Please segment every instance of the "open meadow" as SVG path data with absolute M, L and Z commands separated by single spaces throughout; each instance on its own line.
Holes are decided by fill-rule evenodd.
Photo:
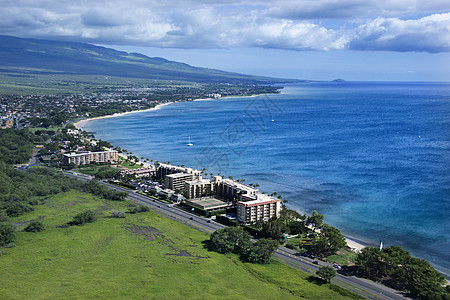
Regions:
M 288 299 L 302 297 L 310 299 L 348 299 L 336 291 L 353 296 L 347 292 L 328 284 L 322 284 L 309 275 L 276 261 L 266 265 L 255 265 L 241 262 L 236 255 L 221 255 L 204 249 L 204 241 L 208 239 L 208 235 L 163 217 L 152 211 L 134 214 L 127 213 L 125 218 L 110 218 L 112 209 L 128 211 L 132 204 L 126 202 L 114 202 L 101 199 L 93 195 L 71 191 L 41 200 L 42 204 L 36 206 L 34 211 L 13 220 L 18 232 L 14 247 L 1 249 L 0 295 L 4 299 L 110 298 L 189 299 Z M 68 226 L 74 215 L 89 209 L 97 212 L 97 221 L 80 226 Z M 32 233 L 22 231 L 31 220 L 41 220 L 45 226 L 45 231 Z

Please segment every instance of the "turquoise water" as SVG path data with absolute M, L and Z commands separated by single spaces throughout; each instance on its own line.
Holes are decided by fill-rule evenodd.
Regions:
M 289 200 L 288 206 L 307 213 L 316 210 L 326 216 L 324 221 L 339 228 L 347 235 L 374 245 L 382 241 L 386 245 L 401 245 L 414 255 L 428 260 L 436 265 L 440 271 L 450 275 L 450 166 L 450 84 L 430 83 L 310 83 L 286 86 L 282 94 L 247 98 L 232 98 L 217 100 L 176 103 L 156 110 L 89 122 L 85 125 L 84 130 L 97 132 L 96 136 L 128 150 L 139 157 L 185 165 L 246 180 L 246 183 L 258 183 L 262 191 L 277 192 Z M 194 146 L 186 147 L 189 135 Z

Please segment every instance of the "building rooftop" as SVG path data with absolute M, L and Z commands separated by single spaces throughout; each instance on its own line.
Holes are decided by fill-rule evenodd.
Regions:
M 278 202 L 281 202 L 281 200 L 262 194 L 257 194 L 257 195 L 256 199 L 253 198 L 255 197 L 241 196 L 241 198 L 248 199 L 253 199 L 255 200 L 246 201 L 245 202 L 241 201 L 236 204 L 240 205 L 245 206 L 247 207 L 260 205 Z
M 193 176 L 193 174 L 187 173 L 173 173 L 175 174 L 170 174 L 166 175 L 166 177 L 175 178 L 182 178 L 188 176 Z

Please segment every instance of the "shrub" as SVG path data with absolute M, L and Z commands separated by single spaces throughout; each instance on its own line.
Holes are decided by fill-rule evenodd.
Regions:
M 16 217 L 28 212 L 32 211 L 33 209 L 31 206 L 20 203 L 13 203 L 8 205 L 6 210 L 6 214 L 11 217 Z
M 9 244 L 14 241 L 15 237 L 15 231 L 11 224 L 0 224 L 0 247 Z
M 111 213 L 111 217 L 114 218 L 125 218 L 126 216 L 125 217 L 125 212 L 122 210 L 118 211 L 120 210 L 112 210 Z
M 38 232 L 43 231 L 45 227 L 43 223 L 39 221 L 34 221 L 30 223 L 29 223 L 27 227 L 24 230 L 24 231 L 29 232 Z
M 94 222 L 96 219 L 95 213 L 94 212 L 90 210 L 83 211 L 85 212 L 80 213 L 73 217 L 73 219 L 71 223 L 73 225 L 82 225 L 88 223 Z
M 138 205 L 140 206 L 136 206 L 130 209 L 130 213 L 135 214 L 133 213 L 137 213 L 146 212 L 150 210 L 151 209 L 147 206 L 143 205 Z
M 4 211 L 0 211 L 0 222 L 5 222 L 9 221 L 9 219 L 5 212 Z

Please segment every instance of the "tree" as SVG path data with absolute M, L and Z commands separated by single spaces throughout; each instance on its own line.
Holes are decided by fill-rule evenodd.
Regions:
M 211 234 L 209 242 L 209 246 L 210 250 L 220 253 L 228 253 L 232 252 L 235 253 L 239 253 L 242 249 L 246 249 L 251 243 L 250 238 L 250 234 L 246 232 L 240 227 L 225 227 L 227 228 L 220 229 Z
M 283 235 L 283 233 L 287 231 L 287 227 L 284 223 L 278 222 L 274 221 L 276 222 L 268 222 L 264 223 L 261 233 L 262 236 L 266 238 L 270 238 L 274 240 L 280 241 Z
M 379 281 L 391 287 L 404 291 L 409 292 L 411 296 L 423 299 L 448 299 L 450 295 L 446 291 L 443 286 L 445 282 L 445 277 L 434 269 L 427 261 L 412 257 L 408 251 L 406 251 L 399 246 L 390 246 L 381 251 L 377 248 L 373 247 L 365 247 L 357 257 L 356 262 L 360 276 Z
M 327 224 L 323 224 L 321 232 L 318 238 L 313 241 L 311 249 L 313 253 L 319 256 L 324 257 L 334 254 L 341 248 L 346 246 L 347 244 L 344 237 L 340 231 L 336 228 Z
M 6 223 L 6 224 L 1 223 L 0 226 L 0 247 L 4 246 L 14 241 L 15 237 L 15 231 L 11 224 Z
M 308 232 L 308 229 L 303 222 L 295 221 L 294 221 L 289 224 L 290 232 L 290 233 L 295 235 L 296 234 L 300 234 Z
M 246 261 L 253 263 L 265 264 L 270 261 L 271 256 L 275 251 L 278 248 L 279 244 L 277 241 L 270 239 L 259 239 L 258 241 L 246 248 L 241 252 L 241 258 Z
M 336 271 L 333 267 L 327 266 L 322 266 L 324 267 L 320 267 L 318 271 L 316 271 L 316 275 L 320 277 L 320 278 L 324 280 L 328 283 L 330 282 L 332 278 L 336 276 L 337 272 Z
M 321 228 L 323 223 L 324 217 L 324 216 L 320 214 L 315 211 L 313 211 L 311 217 L 310 215 L 307 219 L 307 223 L 308 225 L 312 225 L 314 227 L 314 231 L 317 228 Z

